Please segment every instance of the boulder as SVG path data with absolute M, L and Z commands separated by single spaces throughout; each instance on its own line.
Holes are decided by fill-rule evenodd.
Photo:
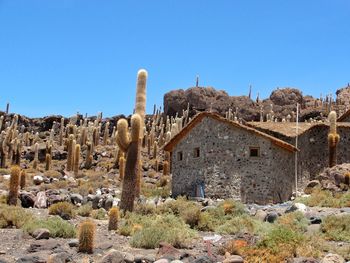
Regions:
M 304 190 L 304 193 L 307 194 L 311 194 L 314 189 L 318 187 L 321 187 L 321 183 L 317 180 L 313 180 L 309 182 L 306 186 Z
M 23 191 L 21 193 L 20 191 L 19 197 L 21 204 L 23 208 L 27 208 L 34 207 L 35 199 L 35 195 L 29 192 Z
M 80 204 L 83 202 L 83 198 L 82 195 L 75 193 L 74 193 L 70 195 L 71 202 L 75 205 Z
M 305 204 L 299 203 L 294 203 L 294 204 L 287 208 L 285 212 L 286 213 L 288 213 L 298 211 L 303 213 L 304 215 L 307 211 L 307 206 Z
M 38 192 L 36 197 L 35 200 L 34 207 L 39 208 L 47 208 L 47 199 L 45 191 L 41 191 L 39 192 Z
M 237 255 L 230 255 L 226 257 L 223 261 L 223 263 L 244 263 L 244 260 L 241 256 Z

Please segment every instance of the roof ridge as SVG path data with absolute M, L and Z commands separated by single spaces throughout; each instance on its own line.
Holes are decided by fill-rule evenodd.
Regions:
M 184 128 L 167 143 L 164 147 L 164 151 L 171 151 L 174 146 L 193 128 L 205 117 L 210 117 L 222 122 L 229 124 L 232 126 L 238 127 L 254 133 L 265 138 L 270 140 L 271 142 L 280 147 L 293 152 L 298 150 L 296 147 L 282 140 L 263 132 L 258 130 L 255 128 L 226 119 L 216 113 L 208 112 L 201 112 L 196 115 Z

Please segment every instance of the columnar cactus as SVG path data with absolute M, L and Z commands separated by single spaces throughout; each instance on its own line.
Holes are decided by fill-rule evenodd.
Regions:
M 86 220 L 81 223 L 78 229 L 78 237 L 79 243 L 78 250 L 79 252 L 88 253 L 90 254 L 93 253 L 94 242 L 95 236 L 96 227 L 95 223 L 91 220 Z
M 48 152 L 45 157 L 45 170 L 47 171 L 51 170 L 51 166 L 52 158 L 50 154 Z
M 339 134 L 337 134 L 336 124 L 337 116 L 335 111 L 331 111 L 329 114 L 328 118 L 330 123 L 330 128 L 328 136 L 329 154 L 329 167 L 331 167 L 335 166 L 337 161 L 337 156 L 336 149 L 340 138 Z
M 84 166 L 86 169 L 90 169 L 92 164 L 93 158 L 92 151 L 93 153 L 92 146 L 91 142 L 87 142 L 87 150 L 85 164 Z
M 11 173 L 9 186 L 9 190 L 7 202 L 8 205 L 16 205 L 17 203 L 18 193 L 20 176 L 21 170 L 19 166 L 13 166 L 11 169 Z
M 25 170 L 22 170 L 20 176 L 20 188 L 23 189 L 25 188 L 26 182 L 26 174 Z
M 103 144 L 106 145 L 107 145 L 109 136 L 109 127 L 110 123 L 108 121 L 105 126 L 104 134 L 103 139 Z
M 72 134 L 69 135 L 68 143 L 67 152 L 68 150 L 67 159 L 67 171 L 71 171 L 72 170 L 73 162 L 72 163 L 73 159 L 73 155 L 74 147 L 73 149 L 74 135 Z
M 39 163 L 38 154 L 38 147 L 39 147 L 38 143 L 35 143 L 34 148 L 34 156 L 33 165 L 33 169 L 37 169 L 38 161 Z
M 79 144 L 77 144 L 75 145 L 74 158 L 74 165 L 73 169 L 74 171 L 74 175 L 77 176 L 79 171 L 79 167 L 80 155 L 81 148 Z
M 63 144 L 64 128 L 64 119 L 62 116 L 60 126 L 59 141 L 59 145 L 62 146 Z
M 140 168 L 139 164 L 141 157 L 141 132 L 143 131 L 145 111 L 146 101 L 146 86 L 147 72 L 144 70 L 139 70 L 137 78 L 137 88 L 136 97 L 135 114 L 132 115 L 131 120 L 131 132 L 129 135 L 127 121 L 124 119 L 119 120 L 117 124 L 117 132 L 118 130 L 117 141 L 118 145 L 121 150 L 126 153 L 125 176 L 124 176 L 121 199 L 120 209 L 124 211 L 133 211 L 135 198 L 137 195 L 137 182 Z

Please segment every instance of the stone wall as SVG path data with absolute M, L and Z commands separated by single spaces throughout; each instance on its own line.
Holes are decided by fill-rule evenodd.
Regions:
M 218 121 L 207 116 L 193 128 L 174 148 L 172 154 L 172 191 L 174 196 L 183 195 L 196 196 L 196 187 L 203 184 L 206 196 L 216 198 L 233 198 L 249 203 L 258 203 L 262 204 L 274 202 L 280 202 L 289 199 L 292 193 L 294 184 L 294 153 L 275 145 L 268 139 L 239 127 L 233 127 L 229 124 Z M 259 147 L 260 157 L 250 157 L 250 147 Z M 194 151 L 198 146 L 200 150 L 200 157 L 194 158 Z M 182 152 L 183 160 L 178 161 L 178 152 Z
M 309 129 L 298 137 L 298 149 L 300 150 L 298 153 L 298 189 L 303 190 L 307 183 L 314 178 L 328 166 L 329 153 L 328 146 L 328 138 L 329 126 L 325 124 L 319 124 Z M 337 148 L 337 164 L 350 163 L 350 127 L 347 125 L 338 125 L 337 131 L 340 136 L 340 141 Z M 270 133 L 270 134 L 295 146 L 295 137 L 289 137 L 276 133 Z

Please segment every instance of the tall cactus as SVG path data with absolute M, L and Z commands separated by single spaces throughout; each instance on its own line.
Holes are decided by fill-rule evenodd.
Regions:
M 20 177 L 21 170 L 19 166 L 13 166 L 11 169 L 11 173 L 9 187 L 9 192 L 7 202 L 8 205 L 16 205 L 17 203 L 18 194 Z
M 340 138 L 339 134 L 337 134 L 337 130 L 336 125 L 337 116 L 335 111 L 331 111 L 329 114 L 328 118 L 330 123 L 330 128 L 328 136 L 329 154 L 329 167 L 332 167 L 336 165 L 337 159 L 337 153 L 336 149 Z
M 124 211 L 133 211 L 135 197 L 138 195 L 137 190 L 138 190 L 137 183 L 140 178 L 136 178 L 141 174 L 139 171 L 140 167 L 139 165 L 141 157 L 141 132 L 143 131 L 145 111 L 146 101 L 146 88 L 147 72 L 144 70 L 139 70 L 137 77 L 137 88 L 136 97 L 135 114 L 132 115 L 131 120 L 131 133 L 128 132 L 128 122 L 124 119 L 120 119 L 117 124 L 117 142 L 120 149 L 126 153 L 125 175 L 123 181 L 121 201 L 120 209 Z

